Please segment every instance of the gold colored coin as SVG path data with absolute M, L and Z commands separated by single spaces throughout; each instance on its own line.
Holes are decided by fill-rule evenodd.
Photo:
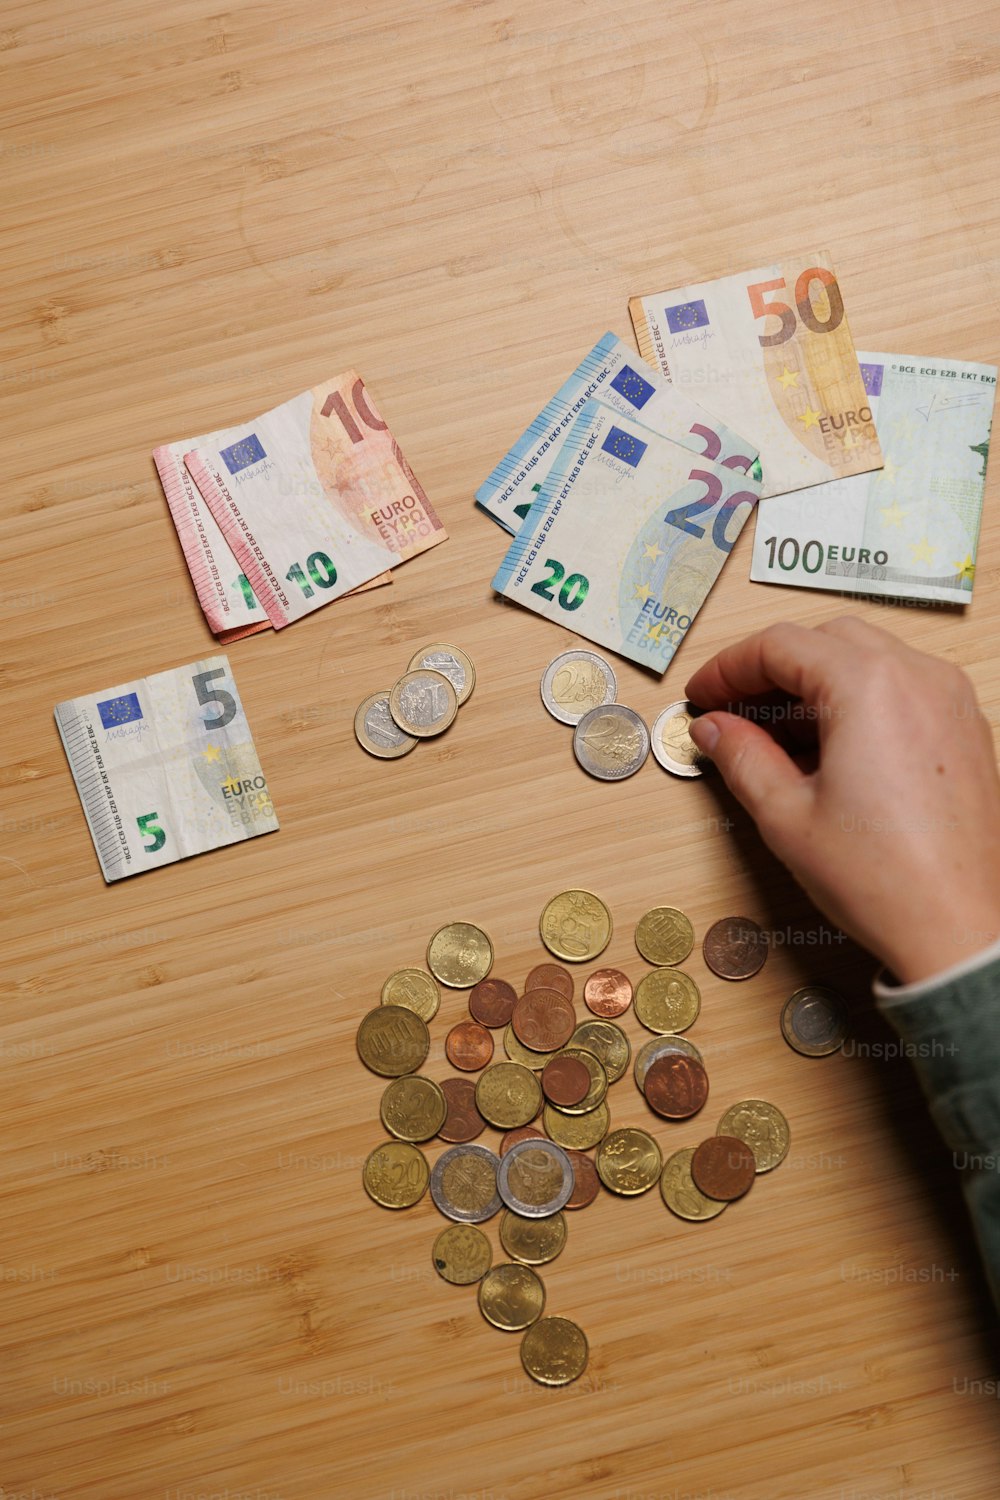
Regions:
M 366 697 L 356 712 L 354 724 L 355 733 L 359 743 L 369 754 L 382 759 L 398 758 L 412 751 L 419 742 L 418 738 L 404 732 L 392 718 L 389 708 L 390 690 L 380 690 Z
M 725 1201 L 710 1199 L 698 1189 L 691 1174 L 691 1163 L 695 1148 L 684 1147 L 672 1154 L 664 1165 L 660 1181 L 660 1189 L 665 1205 L 677 1216 L 690 1221 L 701 1221 L 713 1219 L 727 1206 Z
M 587 890 L 566 890 L 550 900 L 544 909 L 540 921 L 540 933 L 543 943 L 557 957 L 568 962 L 584 962 L 597 957 L 608 946 L 613 928 L 611 916 L 606 904 Z
M 631 1126 L 610 1132 L 600 1143 L 595 1156 L 595 1164 L 602 1182 L 611 1190 L 622 1195 L 633 1196 L 647 1191 L 658 1181 L 662 1168 L 661 1153 L 656 1141 L 645 1131 Z
M 408 665 L 408 672 L 422 667 L 438 672 L 448 678 L 455 690 L 459 707 L 466 702 L 474 689 L 476 678 L 475 667 L 469 656 L 460 648 L 449 644 L 435 643 L 423 647 L 415 653 Z
M 500 1220 L 499 1236 L 502 1247 L 512 1259 L 530 1265 L 546 1264 L 556 1258 L 564 1247 L 567 1239 L 567 1224 L 562 1210 L 544 1218 L 526 1218 L 507 1209 Z
M 550 1139 L 564 1148 L 583 1151 L 597 1145 L 607 1133 L 610 1125 L 610 1113 L 607 1102 L 603 1102 L 585 1115 L 567 1115 L 546 1103 L 543 1112 L 543 1126 Z
M 551 1057 L 555 1056 L 557 1050 L 550 1052 L 537 1052 L 521 1043 L 514 1032 L 512 1024 L 508 1023 L 503 1036 L 504 1050 L 511 1061 L 520 1064 L 539 1074 Z
M 604 1100 L 608 1086 L 608 1075 L 602 1063 L 593 1051 L 580 1047 L 567 1046 L 559 1055 L 567 1055 L 579 1058 L 587 1069 L 590 1079 L 590 1084 L 586 1096 L 576 1105 L 553 1105 L 559 1112 L 569 1115 L 580 1115 L 588 1113 L 595 1108 Z
M 421 668 L 406 673 L 397 680 L 390 691 L 388 703 L 391 717 L 403 733 L 421 739 L 436 736 L 449 727 L 457 714 L 458 702 L 456 691 L 450 680 L 440 672 Z
M 429 942 L 427 953 L 428 966 L 435 978 L 450 988 L 470 989 L 489 973 L 493 962 L 493 946 L 487 934 L 475 925 L 461 921 L 448 924 L 437 931 Z
M 689 955 L 693 946 L 694 936 L 692 925 L 684 913 L 673 907 L 663 906 L 653 908 L 646 912 L 637 925 L 635 935 L 636 946 L 641 955 L 649 962 L 659 966 L 670 966 L 680 964 Z
M 378 1146 L 368 1155 L 363 1168 L 363 1184 L 370 1197 L 381 1206 L 394 1209 L 410 1207 L 417 1203 L 427 1189 L 430 1176 L 430 1168 L 424 1155 L 416 1145 L 393 1139 Z
M 380 1119 L 388 1132 L 403 1141 L 420 1142 L 431 1139 L 443 1125 L 447 1114 L 447 1102 L 439 1085 L 431 1079 L 415 1074 L 409 1074 L 395 1079 L 386 1086 L 380 1105 Z
M 381 1076 L 396 1077 L 416 1071 L 427 1056 L 430 1040 L 427 1025 L 418 1015 L 406 1007 L 393 1005 L 380 1005 L 366 1014 L 359 1025 L 357 1036 L 358 1052 L 366 1066 Z
M 606 1072 L 609 1084 L 616 1082 L 628 1068 L 631 1052 L 629 1040 L 623 1029 L 614 1022 L 594 1019 L 582 1022 L 575 1028 L 568 1045 L 592 1052 L 602 1064 Z
M 702 1004 L 698 986 L 690 976 L 678 969 L 658 968 L 644 976 L 635 989 L 634 1010 L 642 1025 L 651 1031 L 661 1034 L 673 1034 L 684 1031 L 697 1019 Z
M 472 1224 L 452 1224 L 442 1230 L 436 1238 L 432 1250 L 432 1261 L 435 1269 L 444 1280 L 455 1285 L 469 1285 L 481 1280 L 492 1264 L 492 1248 L 489 1240 L 483 1232 Z
M 775 1105 L 761 1099 L 746 1099 L 732 1106 L 722 1117 L 717 1128 L 717 1134 L 733 1136 L 747 1144 L 753 1153 L 758 1174 L 773 1170 L 786 1156 L 790 1143 L 790 1130 L 787 1119 Z
M 518 1331 L 527 1328 L 540 1317 L 545 1301 L 545 1288 L 540 1278 L 529 1266 L 515 1262 L 506 1262 L 491 1268 L 480 1282 L 478 1297 L 480 1310 L 488 1322 L 503 1331 Z
M 578 1378 L 586 1369 L 589 1351 L 586 1337 L 578 1325 L 565 1318 L 550 1316 L 539 1320 L 526 1331 L 521 1343 L 521 1360 L 526 1373 L 541 1384 L 549 1386 L 565 1385 Z
M 475 1091 L 476 1107 L 487 1122 L 504 1131 L 528 1124 L 536 1118 L 542 1106 L 542 1090 L 536 1074 L 518 1062 L 508 1061 L 493 1064 L 485 1069 L 477 1080 Z
M 397 1005 L 411 1010 L 426 1022 L 430 1022 L 437 1013 L 440 1003 L 440 992 L 432 976 L 426 970 L 411 967 L 399 969 L 388 976 L 381 990 L 381 1004 L 386 1005 Z

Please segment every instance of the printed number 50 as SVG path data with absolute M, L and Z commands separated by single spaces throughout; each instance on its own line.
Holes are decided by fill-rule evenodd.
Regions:
M 585 599 L 589 590 L 589 580 L 581 573 L 573 573 L 566 577 L 564 565 L 555 560 L 546 559 L 544 564 L 550 571 L 548 575 L 531 586 L 531 591 L 550 601 L 555 601 L 554 586 L 559 585 L 558 603 L 565 609 L 573 610 L 581 606 Z
M 844 319 L 844 305 L 837 281 L 832 272 L 820 267 L 811 267 L 801 273 L 795 284 L 794 299 L 802 323 L 813 333 L 823 333 L 835 330 Z M 758 335 L 760 345 L 766 348 L 782 344 L 792 338 L 796 331 L 796 316 L 792 308 L 786 303 L 779 301 L 765 302 L 763 294 L 786 289 L 785 278 L 773 280 L 748 286 L 747 291 L 755 320 L 773 314 L 781 319 L 781 327 L 776 333 Z M 829 316 L 825 322 L 817 318 L 810 299 L 811 283 L 817 279 L 826 288 L 829 305 Z

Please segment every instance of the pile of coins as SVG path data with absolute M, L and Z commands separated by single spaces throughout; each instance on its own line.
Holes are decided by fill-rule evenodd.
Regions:
M 364 750 L 377 758 L 392 759 L 408 754 L 420 741 L 440 734 L 452 724 L 460 707 L 472 693 L 475 683 L 475 668 L 469 656 L 459 648 L 448 644 L 432 643 L 414 653 L 405 672 L 390 689 L 378 691 L 366 697 L 356 712 L 354 725 L 356 738 Z
M 688 734 L 692 718 L 698 715 L 694 706 L 683 700 L 670 704 L 659 713 L 650 730 L 637 712 L 616 702 L 617 680 L 611 665 L 599 654 L 587 649 L 573 649 L 554 658 L 541 677 L 541 697 L 548 712 L 560 722 L 574 726 L 573 747 L 577 762 L 594 778 L 612 781 L 626 779 L 641 769 L 651 749 L 661 767 L 675 775 L 688 778 L 702 776 L 707 762 Z
M 543 1316 L 547 1291 L 537 1268 L 557 1258 L 568 1240 L 567 1213 L 592 1205 L 603 1187 L 620 1196 L 638 1196 L 658 1184 L 663 1202 L 674 1215 L 693 1222 L 713 1220 L 786 1157 L 790 1141 L 788 1122 L 777 1106 L 757 1098 L 743 1099 L 724 1111 L 712 1135 L 664 1154 L 650 1130 L 629 1125 L 612 1128 L 608 1091 L 628 1073 L 633 1049 L 619 1020 L 631 1009 L 651 1037 L 636 1053 L 632 1069 L 635 1086 L 654 1116 L 671 1123 L 691 1119 L 706 1105 L 710 1084 L 702 1055 L 684 1033 L 700 1014 L 701 996 L 695 980 L 679 967 L 694 949 L 694 927 L 683 912 L 665 905 L 647 910 L 634 929 L 637 952 L 652 967 L 635 985 L 620 968 L 595 968 L 582 985 L 587 1018 L 576 1015 L 574 977 L 566 965 L 594 961 L 613 936 L 609 908 L 590 891 L 568 890 L 551 899 L 541 914 L 539 933 L 552 958 L 534 966 L 520 989 L 491 973 L 495 954 L 488 934 L 470 922 L 451 922 L 431 937 L 424 967 L 400 969 L 386 979 L 379 1004 L 361 1020 L 357 1041 L 360 1057 L 372 1071 L 389 1079 L 379 1110 L 389 1137 L 366 1158 L 362 1181 L 371 1198 L 387 1208 L 410 1208 L 426 1194 L 449 1223 L 435 1238 L 431 1252 L 434 1269 L 449 1284 L 477 1286 L 481 1314 L 497 1329 L 522 1332 L 521 1357 L 525 1372 L 544 1385 L 566 1385 L 585 1370 L 589 1350 L 584 1332 L 565 1317 Z M 748 918 L 727 917 L 711 925 L 701 944 L 705 962 L 717 977 L 739 982 L 759 971 L 768 955 L 763 931 Z M 441 987 L 468 990 L 468 1016 L 451 1027 L 445 1039 L 446 1056 L 461 1075 L 436 1082 L 418 1072 L 430 1050 L 429 1025 L 441 1006 Z M 492 1245 L 480 1226 L 499 1213 L 499 1243 L 509 1259 L 494 1266 Z M 784 1012 L 809 1014 L 809 1003 L 790 1007 L 799 996 L 818 1003 L 835 992 L 812 987 L 793 996 Z M 447 1146 L 431 1167 L 420 1147 L 436 1137 Z M 496 1152 L 478 1139 L 489 1127 L 502 1133 Z M 498 1036 L 504 1056 L 494 1061 Z

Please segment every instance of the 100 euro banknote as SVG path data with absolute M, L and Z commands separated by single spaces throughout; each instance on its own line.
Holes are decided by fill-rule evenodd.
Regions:
M 271 798 L 227 657 L 217 656 L 58 704 L 55 717 L 105 880 L 110 882 L 279 828 Z
M 279 629 L 445 539 L 447 533 L 357 372 L 348 371 L 241 425 L 213 434 L 185 455 L 185 463 L 273 626 Z
M 971 600 L 997 376 L 996 367 L 970 362 L 860 351 L 861 370 L 885 460 L 884 468 L 874 473 L 852 476 L 797 494 L 762 501 L 758 514 L 751 570 L 752 580 L 866 594 L 965 603 Z
M 585 404 L 563 445 L 547 479 L 492 582 L 493 589 L 598 644 L 662 674 L 677 651 L 759 497 L 759 482 L 738 470 L 700 458 L 593 400 Z
M 562 440 L 587 401 L 594 398 L 613 410 L 714 461 L 749 470 L 757 456 L 756 446 L 669 383 L 610 331 L 603 336 L 476 491 L 475 500 L 509 532 L 516 533 L 554 463 Z
M 678 387 L 758 444 L 763 475 L 762 498 L 881 467 L 882 459 L 838 282 L 827 253 L 817 253 L 704 283 L 630 299 L 629 307 L 641 354 Z

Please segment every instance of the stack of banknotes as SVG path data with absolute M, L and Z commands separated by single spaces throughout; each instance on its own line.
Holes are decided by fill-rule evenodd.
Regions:
M 268 628 L 281 628 L 346 593 L 389 581 L 389 570 L 446 538 L 445 530 L 360 376 L 351 369 L 238 426 L 158 446 L 153 456 L 199 600 L 212 631 L 225 643 Z
M 795 260 L 630 301 L 640 358 L 609 332 L 597 343 L 476 492 L 476 501 L 515 537 L 492 583 L 496 591 L 661 674 L 671 661 L 753 509 L 759 510 L 751 578 L 847 591 L 965 602 L 970 598 L 997 371 L 990 366 L 879 354 L 857 354 L 829 255 L 817 251 Z

